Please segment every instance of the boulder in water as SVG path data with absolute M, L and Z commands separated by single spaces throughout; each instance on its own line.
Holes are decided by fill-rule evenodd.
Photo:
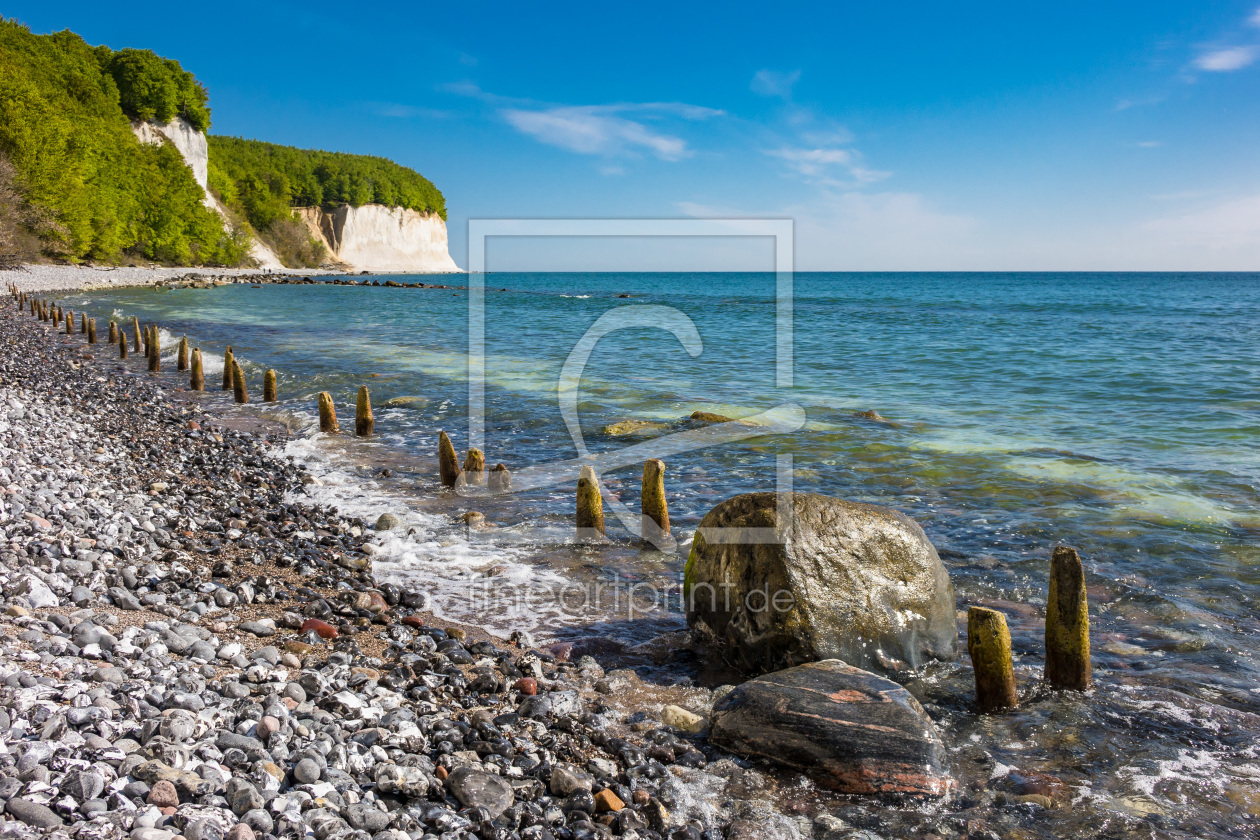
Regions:
M 891 671 L 919 667 L 930 659 L 955 659 L 958 645 L 953 587 L 936 551 L 916 522 L 895 510 L 813 494 L 786 494 L 785 509 L 792 512 L 791 522 L 778 522 L 775 493 L 755 493 L 734 497 L 713 508 L 700 523 L 685 570 L 684 589 L 689 624 L 716 645 L 730 663 L 749 673 L 763 673 L 822 659 L 838 659 L 864 669 Z
M 806 772 L 821 784 L 846 794 L 870 794 L 908 796 L 940 796 L 951 787 L 943 744 L 920 704 L 901 685 L 836 660 L 825 660 L 766 675 L 736 687 L 714 705 L 709 740 L 717 746 L 746 757 L 759 758 Z

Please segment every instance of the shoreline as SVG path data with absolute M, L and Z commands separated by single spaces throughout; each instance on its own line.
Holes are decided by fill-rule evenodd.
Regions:
M 83 292 L 127 288 L 145 288 L 195 276 L 209 280 L 215 278 L 229 278 L 238 282 L 249 280 L 278 280 L 282 278 L 321 277 L 385 277 L 399 275 L 427 275 L 436 276 L 463 275 L 467 272 L 352 272 L 330 269 L 282 269 L 139 266 L 86 266 L 29 264 L 15 270 L 0 271 L 6 291 L 11 284 L 25 293 L 63 291 Z

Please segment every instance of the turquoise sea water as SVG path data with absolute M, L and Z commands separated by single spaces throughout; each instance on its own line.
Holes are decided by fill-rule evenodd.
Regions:
M 692 428 L 684 419 L 697 408 L 740 418 L 792 402 L 805 410 L 802 430 L 668 455 L 667 492 L 682 552 L 699 518 L 722 498 L 774 487 L 776 458 L 790 454 L 794 488 L 896 507 L 917 519 L 940 551 L 958 590 L 960 609 L 977 602 L 1002 608 L 1011 624 L 1021 685 L 1031 690 L 1039 673 L 1048 558 L 1055 543 L 1074 544 L 1087 562 L 1099 687 L 1096 698 L 1032 697 L 1020 714 L 1000 721 L 970 714 L 966 663 L 935 667 L 914 686 L 938 717 L 961 763 L 987 757 L 971 782 L 1013 766 L 1051 771 L 1073 785 L 1084 825 L 1104 819 L 1138 836 L 1178 836 L 1183 817 L 1200 826 L 1192 836 L 1234 836 L 1260 813 L 1255 713 L 1260 712 L 1260 624 L 1253 599 L 1260 573 L 1260 274 L 797 274 L 793 280 L 792 386 L 776 378 L 775 276 L 771 274 L 495 274 L 485 276 L 485 456 L 520 473 L 578 455 L 556 400 L 561 367 L 593 323 L 611 310 L 650 307 L 648 324 L 688 318 L 704 347 L 694 356 L 663 328 L 640 327 L 608 334 L 591 351 L 577 401 L 583 440 L 596 453 Z M 281 403 L 243 410 L 285 418 L 301 432 L 289 451 L 316 464 L 324 500 L 365 517 L 402 510 L 415 533 L 388 543 L 377 567 L 429 586 L 437 607 L 458 618 L 477 612 L 471 589 L 491 578 L 518 588 L 520 597 L 483 620 L 495 630 L 527 622 L 545 635 L 638 644 L 683 623 L 670 609 L 632 618 L 620 607 L 551 604 L 545 588 L 624 580 L 669 589 L 686 555 L 641 550 L 610 514 L 611 547 L 571 545 L 572 476 L 504 498 L 440 494 L 436 482 L 436 433 L 446 429 L 460 451 L 468 445 L 468 291 L 461 290 L 238 285 L 209 290 L 133 290 L 68 299 L 74 308 L 162 323 L 168 352 L 182 333 L 214 358 L 230 343 L 260 395 L 263 368 L 278 371 Z M 325 438 L 311 430 L 316 392 L 330 390 L 349 430 L 355 389 L 371 387 L 378 433 L 371 442 Z M 637 511 L 640 460 L 602 475 L 606 491 Z M 604 427 L 629 418 L 665 424 L 631 439 L 604 434 Z M 454 523 L 465 510 L 480 510 L 498 528 L 468 533 Z

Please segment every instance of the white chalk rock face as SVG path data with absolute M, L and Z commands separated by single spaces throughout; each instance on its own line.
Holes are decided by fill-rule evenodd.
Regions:
M 168 123 L 132 122 L 133 131 L 141 142 L 156 146 L 169 141 L 180 153 L 204 193 L 203 204 L 216 212 L 230 225 L 230 220 L 226 212 L 208 191 L 208 144 L 206 136 L 181 117 L 177 117 Z M 254 263 L 261 269 L 284 269 L 283 264 L 271 249 L 256 238 L 251 243 L 249 254 Z
M 180 153 L 193 172 L 195 179 L 205 192 L 208 188 L 208 145 L 206 136 L 181 117 L 177 117 L 168 123 L 157 123 L 143 122 L 133 123 L 133 131 L 140 141 L 152 145 L 160 145 L 163 138 L 170 141 Z
M 371 204 L 358 207 L 344 205 L 331 210 L 316 207 L 298 208 L 298 213 L 313 235 L 324 243 L 332 257 L 355 271 L 392 272 L 456 272 L 460 270 L 449 255 L 446 224 L 440 217 L 402 208 L 392 208 Z

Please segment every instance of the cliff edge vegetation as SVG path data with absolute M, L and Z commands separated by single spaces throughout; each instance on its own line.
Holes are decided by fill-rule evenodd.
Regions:
M 0 194 L 9 197 L 0 215 L 0 252 L 28 261 L 46 257 L 77 261 L 119 262 L 139 258 L 170 263 L 236 265 L 248 247 L 246 235 L 229 232 L 218 215 L 203 205 L 203 193 L 176 149 L 139 143 L 132 132 L 131 120 L 182 116 L 194 125 L 209 125 L 205 91 L 179 64 L 143 50 L 113 51 L 106 47 L 92 47 L 71 31 L 38 36 L 16 21 L 0 20 Z

